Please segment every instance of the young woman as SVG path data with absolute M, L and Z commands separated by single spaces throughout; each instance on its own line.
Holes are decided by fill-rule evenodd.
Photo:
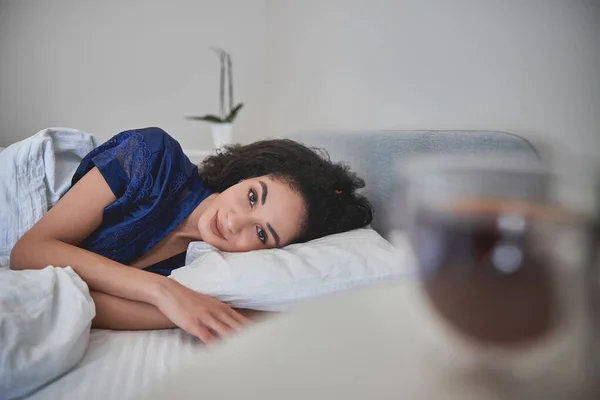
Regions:
M 71 266 L 88 285 L 96 306 L 96 315 L 92 326 L 113 329 L 158 329 L 178 326 L 206 342 L 238 328 L 247 322 L 246 318 L 228 306 L 212 298 L 193 291 L 167 277 L 173 269 L 183 266 L 189 242 L 201 240 L 223 251 L 238 252 L 279 247 L 365 226 L 372 220 L 372 209 L 367 200 L 354 192 L 365 184 L 344 165 L 331 163 L 327 157 L 291 140 L 266 140 L 243 146 L 228 146 L 204 160 L 199 171 L 184 154 L 178 142 L 158 127 L 122 132 L 87 155 L 75 172 L 71 188 L 43 218 L 17 242 L 11 253 L 11 269 L 42 269 L 48 265 Z

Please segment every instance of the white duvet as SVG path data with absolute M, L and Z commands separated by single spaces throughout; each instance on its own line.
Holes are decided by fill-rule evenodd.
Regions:
M 10 251 L 18 239 L 42 217 L 70 187 L 70 180 L 81 159 L 96 146 L 96 140 L 92 135 L 72 129 L 60 128 L 50 128 L 39 132 L 35 135 L 3 149 L 0 153 L 0 400 L 16 398 L 29 393 L 66 372 L 81 360 L 88 345 L 91 322 L 95 314 L 95 307 L 86 285 L 71 268 L 57 268 L 50 266 L 42 270 L 12 271 L 8 269 Z
M 98 145 L 93 135 L 73 129 L 65 128 L 49 128 L 41 131 L 31 137 L 11 145 L 0 152 L 0 267 L 9 265 L 10 251 L 18 239 L 40 219 L 47 211 L 69 188 L 72 175 L 83 157 Z
M 66 372 L 81 360 L 88 345 L 91 323 L 95 313 L 95 307 L 86 285 L 70 267 L 60 268 L 49 266 L 42 270 L 15 271 L 4 269 L 0 271 L 0 400 L 11 399 L 28 394 Z

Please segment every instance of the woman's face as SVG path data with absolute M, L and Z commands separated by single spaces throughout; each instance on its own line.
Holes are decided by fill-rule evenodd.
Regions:
M 297 193 L 286 183 L 268 176 L 246 179 L 216 195 L 201 216 L 198 222 L 198 228 L 203 241 L 223 251 L 238 252 L 279 247 L 289 244 L 297 238 L 305 213 L 305 205 L 301 196 Z

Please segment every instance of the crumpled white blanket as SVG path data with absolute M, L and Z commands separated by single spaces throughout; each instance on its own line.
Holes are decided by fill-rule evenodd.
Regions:
M 26 395 L 66 372 L 82 359 L 89 341 L 91 322 L 95 315 L 95 307 L 86 284 L 70 267 L 62 268 L 49 266 L 41 270 L 12 271 L 7 269 L 0 269 L 0 400 L 11 399 Z
M 81 360 L 88 344 L 91 322 L 95 314 L 95 307 L 86 285 L 70 267 L 60 268 L 49 266 L 42 270 L 12 271 L 3 267 L 8 267 L 10 251 L 18 239 L 40 219 L 59 199 L 69 188 L 72 175 L 83 157 L 96 147 L 96 139 L 91 135 L 74 129 L 64 128 L 49 128 L 0 151 L 0 400 L 24 396 L 66 372 Z
M 98 145 L 94 136 L 74 129 L 66 128 L 47 128 L 26 139 L 11 145 L 0 152 L 0 267 L 8 267 L 10 252 L 16 241 L 48 211 L 69 188 L 72 175 L 83 157 Z

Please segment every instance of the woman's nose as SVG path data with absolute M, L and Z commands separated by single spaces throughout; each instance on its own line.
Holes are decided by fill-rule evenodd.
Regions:
M 227 224 L 228 229 L 232 234 L 236 234 L 246 226 L 248 222 L 248 217 L 243 213 L 232 211 L 228 213 Z

